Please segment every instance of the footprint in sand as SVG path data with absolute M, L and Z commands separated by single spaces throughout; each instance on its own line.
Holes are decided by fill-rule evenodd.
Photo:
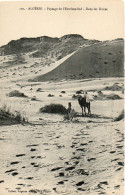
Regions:
M 125 140 L 123 139 L 116 142 L 121 142 Z
M 89 158 L 91 159 L 86 159 L 89 161 L 96 160 L 96 158 Z
M 37 150 L 32 148 L 31 148 L 30 152 L 31 150 L 32 152 Z
M 34 162 L 32 163 L 31 164 L 31 165 L 35 165 L 35 162 Z
M 59 177 L 63 177 L 64 176 L 64 172 L 60 172 L 59 175 Z
M 88 145 L 88 143 L 82 143 L 79 145 L 83 146 Z
M 81 188 L 77 188 L 77 190 L 82 191 L 87 191 L 85 189 Z
M 101 182 L 96 186 L 99 188 L 104 188 L 101 186 L 105 185 L 108 185 L 108 182 L 106 181 L 102 182 Z
M 122 148 L 124 147 L 122 146 L 117 146 L 117 148 L 121 149 Z
M 64 167 L 58 167 L 51 169 L 51 171 L 55 171 L 63 168 Z
M 77 174 L 84 175 L 88 176 L 89 175 L 89 171 L 83 169 L 79 169 L 75 172 L 77 172 Z
M 5 180 L 0 180 L 0 183 L 3 183 L 4 181 Z
M 117 169 L 115 170 L 118 171 L 119 171 L 123 168 L 121 167 Z
M 34 144 L 32 145 L 28 145 L 25 147 L 33 147 L 38 146 L 38 144 Z
M 118 165 L 123 166 L 124 166 L 124 162 L 118 162 Z
M 35 167 L 40 167 L 40 165 L 33 162 L 33 163 L 30 164 Z
M 14 172 L 13 171 L 12 176 L 14 176 L 18 175 L 18 172 Z
M 18 187 L 14 189 L 20 190 L 22 188 Z
M 29 190 L 30 193 L 37 193 L 39 191 L 35 190 L 31 189 L 33 190 Z
M 84 181 L 81 181 L 77 183 L 76 186 L 80 186 L 84 184 Z
M 28 177 L 24 179 L 32 180 L 34 178 L 32 177 Z
M 111 161 L 111 162 L 119 160 L 119 158 L 117 158 L 112 160 Z
M 32 159 L 36 158 L 36 156 L 31 156 Z
M 42 157 L 40 156 L 36 156 L 37 159 L 42 159 Z
M 60 184 L 64 184 L 64 181 L 59 181 L 57 185 Z
M 17 170 L 18 169 L 11 169 L 5 172 L 6 173 L 10 173 Z
M 87 150 L 84 148 L 79 148 L 77 149 L 76 150 L 76 151 L 80 151 L 85 152 Z
M 76 161 L 74 162 L 76 166 L 77 165 L 79 164 L 79 161 Z
M 120 185 L 118 185 L 113 187 L 116 189 L 120 188 Z
M 89 141 L 89 143 L 92 143 L 94 141 Z
M 37 138 L 43 138 L 41 137 L 34 137 Z
M 20 157 L 25 156 L 25 154 L 17 154 L 16 157 Z
M 75 169 L 75 168 L 76 167 L 72 166 L 67 168 L 64 170 L 69 171 Z
M 72 148 L 73 148 L 76 146 L 74 145 L 69 146 Z
M 111 154 L 115 153 L 117 151 L 110 151 Z
M 81 157 L 82 156 L 75 156 L 70 159 L 75 159 L 79 160 Z M 75 155 L 75 154 L 74 153 L 74 155 Z
M 25 184 L 16 184 L 20 186 L 25 186 Z
M 18 162 L 20 161 L 17 161 L 9 163 L 12 165 L 20 163 Z

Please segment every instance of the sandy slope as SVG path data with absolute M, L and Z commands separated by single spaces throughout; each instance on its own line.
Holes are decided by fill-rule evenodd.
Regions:
M 76 52 L 70 53 L 72 54 L 67 55 L 61 59 L 57 61 L 53 61 L 53 64 L 51 61 L 51 65 L 48 64 L 46 59 L 44 58 L 34 58 L 28 57 L 32 54 L 32 52 L 28 53 L 24 54 L 26 55 L 21 54 L 23 57 L 26 63 L 21 64 L 17 61 L 15 65 L 11 65 L 7 63 L 12 59 L 16 57 L 13 55 L 4 56 L 0 56 L 0 77 L 5 83 L 5 80 L 9 80 L 11 79 L 13 81 L 22 80 L 20 81 L 25 80 L 32 79 L 35 75 L 40 76 L 38 75 L 44 74 L 56 68 L 57 67 L 67 59 L 75 53 Z
M 53 81 L 57 80 L 58 81 L 62 79 L 73 79 L 71 80 L 78 79 L 94 78 L 113 77 L 118 77 L 123 76 L 123 72 L 124 52 L 124 42 L 122 41 L 112 41 L 110 42 L 104 42 L 96 44 L 83 48 L 79 49 L 76 53 L 66 60 L 59 66 L 53 70 L 48 73 L 44 75 L 39 76 L 34 79 L 34 81 L 47 81 L 51 80 Z

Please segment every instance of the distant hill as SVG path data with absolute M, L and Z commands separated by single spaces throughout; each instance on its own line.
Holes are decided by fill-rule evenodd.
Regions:
M 33 52 L 32 53 L 30 57 L 36 58 L 45 57 L 51 56 L 50 57 L 55 59 L 58 60 L 75 51 L 81 46 L 96 43 L 100 41 L 96 40 L 92 40 L 84 39 L 81 35 L 73 34 L 68 34 L 70 35 L 65 35 L 59 38 L 55 38 L 44 36 L 39 37 L 35 38 L 22 38 L 18 40 L 13 40 L 8 43 L 8 44 L 1 47 L 0 48 L 0 55 L 10 55 L 17 54 L 17 55 L 22 53 L 25 54 L 31 52 Z
M 37 77 L 32 81 L 51 81 L 49 80 L 55 81 L 65 79 L 80 79 L 91 78 L 112 77 L 120 77 L 124 76 L 124 65 L 123 67 L 124 61 L 124 43 L 123 39 L 116 39 L 118 40 L 103 42 L 91 45 L 87 47 L 81 48 L 77 51 L 70 57 L 56 68 L 53 70 L 43 75 Z M 62 39 L 70 40 L 70 38 L 68 39 L 65 35 Z M 81 39 L 81 37 L 78 38 Z
M 44 36 L 33 38 L 21 38 L 17 40 L 12 40 L 6 45 L 0 47 L 0 55 L 5 57 L 1 57 L 0 66 L 1 68 L 19 66 L 27 68 L 27 71 L 32 72 L 37 75 L 35 79 L 32 77 L 33 81 L 56 81 L 64 79 L 81 79 L 90 78 L 113 77 L 120 77 L 124 76 L 123 74 L 124 50 L 124 39 L 120 38 L 110 41 L 106 41 L 102 42 L 97 40 L 92 40 L 86 39 L 80 35 L 76 34 L 69 34 L 63 36 L 59 38 L 55 37 L 55 38 Z M 50 67 L 52 64 L 56 64 L 58 60 L 60 65 L 56 67 L 53 71 Z M 49 70 L 49 67 L 51 71 L 43 75 L 45 68 Z M 69 57 L 65 57 L 74 52 L 76 52 Z M 59 60 L 63 58 L 63 64 Z

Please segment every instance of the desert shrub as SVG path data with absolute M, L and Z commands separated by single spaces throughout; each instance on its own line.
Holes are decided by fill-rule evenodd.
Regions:
M 79 98 L 78 97 L 78 95 L 73 94 L 72 98 L 75 99 Z
M 57 60 L 59 60 L 63 57 L 61 56 L 59 56 L 58 55 Z
M 18 91 L 19 90 L 15 90 L 13 91 L 8 94 L 10 98 L 11 97 L 26 97 L 28 96 L 24 95 L 25 94 Z
M 32 96 L 31 101 L 39 101 L 35 98 L 37 97 L 33 97 Z
M 117 83 L 115 83 L 111 86 L 107 86 L 103 89 L 106 90 L 118 91 L 122 91 L 124 89 L 121 85 L 120 87 Z
M 115 118 L 114 122 L 115 121 L 119 121 L 123 119 L 124 119 L 124 109 L 119 116 Z
M 107 99 L 115 100 L 120 99 L 122 99 L 119 95 L 115 94 L 109 94 L 111 95 L 107 95 L 106 98 Z
M 106 95 L 101 92 L 99 92 L 97 97 L 97 95 L 95 95 L 93 96 L 94 100 L 115 100 L 122 99 L 119 95 L 115 94 L 112 94 Z
M 51 105 L 47 105 L 41 108 L 40 107 L 40 112 L 48 113 L 61 114 L 66 114 L 67 112 L 67 110 L 63 105 L 59 104 L 49 104 Z
M 106 62 L 104 62 L 104 64 L 109 64 Z
M 98 91 L 99 96 L 100 95 L 103 95 L 102 91 Z
M 83 90 L 80 90 L 76 91 L 76 94 L 80 94 L 83 93 Z
M 61 93 L 65 93 L 65 91 L 61 91 Z
M 42 91 L 42 88 L 39 88 L 35 91 L 40 92 Z
M 49 94 L 48 93 L 48 97 L 53 97 L 55 95 Z

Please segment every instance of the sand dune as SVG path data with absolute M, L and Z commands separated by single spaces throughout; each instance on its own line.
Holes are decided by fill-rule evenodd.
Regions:
M 74 55 L 69 58 L 59 66 L 57 68 L 46 74 L 35 78 L 34 81 L 44 81 L 53 80 L 70 79 L 74 80 L 75 79 L 91 78 L 114 77 L 119 77 L 123 76 L 123 48 L 124 44 L 122 40 L 117 42 L 111 42 L 95 44 L 84 48 L 79 49 Z

